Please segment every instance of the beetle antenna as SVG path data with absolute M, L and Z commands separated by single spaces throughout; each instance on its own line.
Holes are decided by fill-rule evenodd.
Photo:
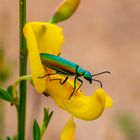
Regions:
M 100 75 L 105 73 L 110 74 L 110 72 L 108 71 L 104 71 L 93 75 L 91 76 L 95 76 Z
M 102 84 L 102 82 L 96 79 L 91 79 L 94 81 L 95 81 L 99 83 L 101 88 L 103 87 Z

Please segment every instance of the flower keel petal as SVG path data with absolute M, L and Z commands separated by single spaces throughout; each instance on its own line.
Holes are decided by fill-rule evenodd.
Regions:
M 98 118 L 103 112 L 105 108 L 106 102 L 108 98 L 108 97 L 104 90 L 102 89 L 97 89 L 93 95 L 89 96 L 85 96 L 80 90 L 76 91 L 75 92 L 73 96 L 72 96 L 70 100 L 68 100 L 73 90 L 73 80 L 72 80 L 69 78 L 65 84 L 61 85 L 58 80 L 55 80 L 47 83 L 46 92 L 48 94 L 53 98 L 57 105 L 71 114 L 76 117 L 85 120 L 94 120 Z M 57 75 L 59 76 L 51 76 L 51 78 L 58 79 L 65 79 L 65 77 L 63 76 Z M 112 100 L 110 97 L 110 101 Z

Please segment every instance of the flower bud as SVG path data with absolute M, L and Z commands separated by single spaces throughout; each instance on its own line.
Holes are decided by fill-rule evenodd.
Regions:
M 76 10 L 80 2 L 80 0 L 64 0 L 56 9 L 51 19 L 50 20 L 51 23 L 57 23 L 67 19 L 73 15 L 73 14 Z

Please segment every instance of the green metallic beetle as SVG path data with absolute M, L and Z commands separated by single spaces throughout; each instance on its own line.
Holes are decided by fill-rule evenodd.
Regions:
M 74 81 L 74 89 L 69 98 L 70 99 L 74 93 L 74 91 L 79 89 L 82 86 L 83 82 L 80 78 L 81 77 L 82 77 L 88 81 L 89 81 L 90 85 L 91 84 L 93 80 L 94 81 L 99 82 L 101 87 L 102 87 L 102 83 L 99 80 L 93 79 L 93 77 L 101 74 L 106 73 L 110 74 L 110 72 L 109 71 L 105 71 L 97 74 L 92 75 L 89 71 L 83 69 L 77 65 L 77 64 L 63 58 L 62 57 L 49 54 L 40 53 L 42 54 L 40 54 L 41 60 L 43 65 L 50 68 L 57 71 L 53 74 L 61 74 L 66 75 L 66 77 L 64 81 L 61 81 L 61 79 L 54 79 L 56 80 L 60 80 L 60 83 L 63 84 L 66 82 L 69 76 L 75 76 Z M 76 80 L 80 81 L 81 82 L 80 86 L 76 89 Z M 54 75 L 52 74 L 46 74 L 49 75 Z M 46 76 L 45 74 L 44 78 Z M 42 78 L 44 77 L 39 77 Z

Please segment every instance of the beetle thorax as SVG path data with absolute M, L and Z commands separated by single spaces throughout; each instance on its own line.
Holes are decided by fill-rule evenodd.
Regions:
M 90 72 L 89 71 L 85 71 L 83 77 L 88 81 L 90 82 L 88 83 L 92 83 L 92 76 Z

